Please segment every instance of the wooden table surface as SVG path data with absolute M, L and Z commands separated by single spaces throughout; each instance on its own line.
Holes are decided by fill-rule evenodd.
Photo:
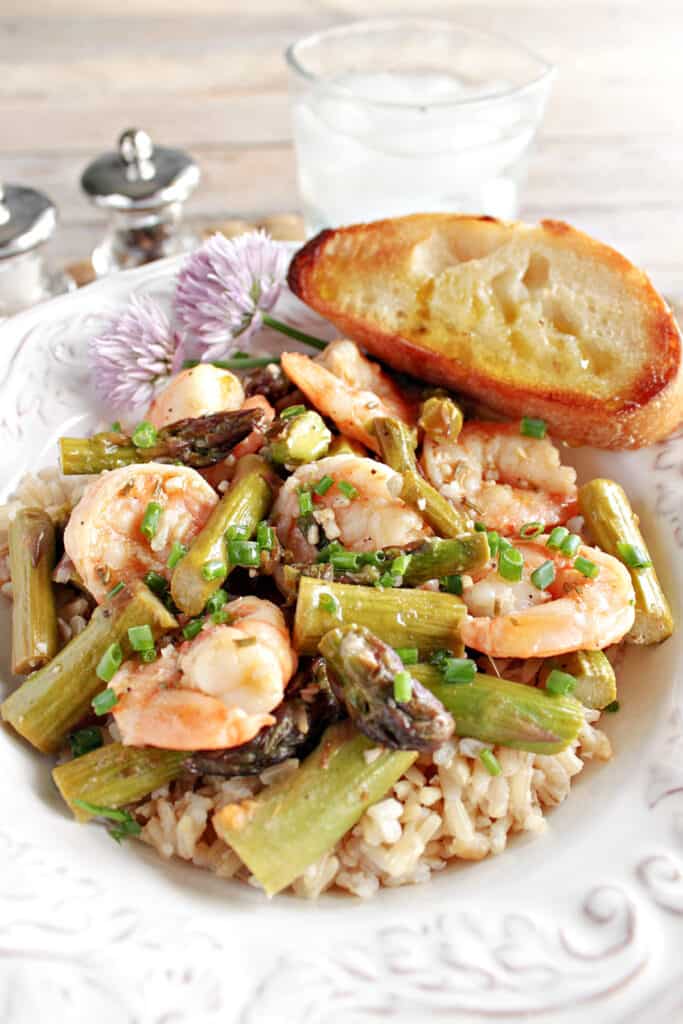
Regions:
M 51 250 L 55 263 L 84 258 L 103 230 L 102 218 L 79 193 L 79 173 L 92 156 L 112 146 L 123 127 L 143 126 L 158 142 L 187 146 L 200 162 L 204 180 L 188 207 L 188 216 L 204 224 L 231 216 L 252 216 L 298 208 L 283 49 L 301 34 L 368 14 L 429 12 L 518 37 L 559 66 L 559 74 L 531 165 L 521 213 L 528 219 L 550 216 L 568 220 L 612 244 L 650 271 L 660 289 L 683 293 L 683 207 L 681 172 L 683 165 L 683 3 L 679 0 L 490 0 L 434 3 L 344 0 L 144 0 L 0 0 L 0 179 L 44 188 L 58 204 L 62 220 Z

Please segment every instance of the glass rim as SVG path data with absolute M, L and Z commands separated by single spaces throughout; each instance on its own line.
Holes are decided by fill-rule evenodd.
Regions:
M 301 37 L 289 45 L 285 51 L 285 58 L 290 70 L 311 83 L 319 82 L 330 92 L 373 107 L 399 109 L 473 106 L 501 102 L 534 90 L 555 76 L 557 67 L 528 46 L 505 34 L 478 29 L 459 21 L 425 17 L 398 16 L 393 18 L 361 19 L 324 29 Z M 541 69 L 538 75 L 518 85 L 477 96 L 452 99 L 439 99 L 431 101 L 379 100 L 347 87 L 329 82 L 319 75 L 305 68 L 296 54 L 296 50 L 304 44 L 316 43 L 332 37 L 364 32 L 370 29 L 380 30 L 402 26 L 427 27 L 449 30 L 455 29 L 479 40 L 502 44 L 531 58 Z

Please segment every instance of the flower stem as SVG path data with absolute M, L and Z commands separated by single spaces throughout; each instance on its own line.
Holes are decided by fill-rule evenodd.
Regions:
M 316 338 L 276 319 L 265 313 L 262 313 L 262 323 L 267 326 L 280 332 L 285 335 L 305 343 L 319 350 L 324 350 L 327 346 L 327 342 L 321 339 Z
M 280 357 L 273 355 L 258 357 L 249 357 L 241 356 L 224 360 L 212 360 L 210 364 L 218 368 L 232 370 L 243 370 L 262 367 L 271 364 L 280 362 Z M 192 368 L 200 364 L 199 360 L 191 359 L 183 360 L 182 369 Z

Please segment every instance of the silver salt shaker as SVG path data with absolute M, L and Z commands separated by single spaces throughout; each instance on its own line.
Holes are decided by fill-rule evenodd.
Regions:
M 188 250 L 198 243 L 199 239 L 182 225 L 182 206 L 200 181 L 199 167 L 189 154 L 182 150 L 155 145 L 147 133 L 138 129 L 129 129 L 120 136 L 117 150 L 103 154 L 92 162 L 82 174 L 81 185 L 90 200 L 110 214 L 109 230 L 92 255 L 93 267 L 98 275 L 138 266 Z
M 74 286 L 66 274 L 50 273 L 45 263 L 43 247 L 53 234 L 56 226 L 56 208 L 50 199 L 42 192 L 16 185 L 0 185 L 0 317 L 11 315 L 52 296 L 69 290 Z

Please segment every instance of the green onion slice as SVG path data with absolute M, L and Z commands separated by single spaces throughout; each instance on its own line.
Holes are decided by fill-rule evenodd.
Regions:
M 578 556 L 573 563 L 574 568 L 584 576 L 591 579 L 597 578 L 599 574 L 599 567 L 592 561 L 582 556 Z
M 417 648 L 411 647 L 406 647 L 404 648 L 396 648 L 396 652 L 401 659 L 404 665 L 413 665 L 418 663 L 419 659 L 419 652 Z
M 147 421 L 141 421 L 135 428 L 131 437 L 132 442 L 134 446 L 143 449 L 152 448 L 157 441 L 158 436 L 157 431 L 151 423 Z
M 329 489 L 333 486 L 334 482 L 333 478 L 326 474 L 314 485 L 313 490 L 315 494 L 322 496 L 326 494 Z
M 562 554 L 568 557 L 573 557 L 576 553 L 581 543 L 581 538 L 576 534 L 570 533 L 564 540 L 561 545 L 560 550 Z
M 91 705 L 95 714 L 100 715 L 107 714 L 112 708 L 116 706 L 118 700 L 117 695 L 113 689 L 107 688 L 92 699 Z
M 393 696 L 397 703 L 407 703 L 412 698 L 412 679 L 410 673 L 406 671 L 398 671 L 394 677 L 393 684 Z
M 555 550 L 560 550 L 563 543 L 569 535 L 569 530 L 563 526 L 558 526 L 552 530 L 546 542 L 546 546 Z
M 546 435 L 547 426 L 544 420 L 536 418 L 523 417 L 520 423 L 520 432 L 522 436 L 538 439 L 543 439 Z
M 176 566 L 187 553 L 187 547 L 178 541 L 174 541 L 167 561 L 167 567 L 173 570 Z
M 72 753 L 75 759 L 93 750 L 97 749 L 103 745 L 103 740 L 101 730 L 96 727 L 87 727 L 77 731 L 70 735 L 69 740 Z
M 306 412 L 306 408 L 303 404 L 300 404 L 287 407 L 280 412 L 280 419 L 289 419 L 300 415 Z
M 123 660 L 123 652 L 120 644 L 117 641 L 108 647 L 102 656 L 96 668 L 96 675 L 104 682 L 109 683 L 121 665 Z
M 555 581 L 555 568 L 554 564 L 551 560 L 547 560 L 530 574 L 530 579 L 533 586 L 540 590 L 545 590 Z
M 486 748 L 480 751 L 479 758 L 486 769 L 491 776 L 499 776 L 502 771 L 501 765 L 493 752 L 490 749 Z
M 519 536 L 524 539 L 531 539 L 538 536 L 544 532 L 544 524 L 539 521 L 533 521 L 525 524 L 519 529 Z
M 652 566 L 652 562 L 647 553 L 640 547 L 627 542 L 620 541 L 616 544 L 619 557 L 624 564 L 633 569 L 644 569 Z
M 546 690 L 551 693 L 558 695 L 564 695 L 571 694 L 576 687 L 577 681 L 575 677 L 569 673 L 563 672 L 557 669 L 553 669 L 549 674 L 546 681 Z
M 449 593 L 453 594 L 457 596 L 461 596 L 463 592 L 463 587 L 462 576 L 459 574 L 453 574 L 441 578 L 440 582 L 444 590 Z
M 132 649 L 137 652 L 145 651 L 154 648 L 155 643 L 151 628 L 148 624 L 138 626 L 133 626 L 128 629 L 128 637 Z
M 462 684 L 471 683 L 476 675 L 477 669 L 475 662 L 468 658 L 462 658 L 448 657 L 444 659 L 443 668 L 444 682 L 451 684 Z
M 337 487 L 342 494 L 350 500 L 355 499 L 358 495 L 358 491 L 351 483 L 342 480 L 337 482 Z
M 182 629 L 183 637 L 187 640 L 192 640 L 201 632 L 203 625 L 203 621 L 200 617 L 195 619 L 191 620 Z
M 211 559 L 204 563 L 201 568 L 201 574 L 203 579 L 207 581 L 213 581 L 217 579 L 224 579 L 227 574 L 227 566 L 221 559 Z M 230 542 L 234 544 L 238 542 Z
M 260 550 L 257 542 L 242 540 L 233 540 L 228 542 L 227 548 L 228 552 L 228 558 L 231 565 L 236 565 L 244 567 L 258 567 L 260 564 Z
M 522 552 L 512 546 L 501 549 L 498 558 L 498 572 L 504 579 L 510 582 L 519 582 L 522 578 L 524 561 Z
M 141 531 L 149 540 L 153 539 L 157 532 L 163 508 L 158 502 L 153 501 L 148 503 L 144 513 L 141 525 Z

